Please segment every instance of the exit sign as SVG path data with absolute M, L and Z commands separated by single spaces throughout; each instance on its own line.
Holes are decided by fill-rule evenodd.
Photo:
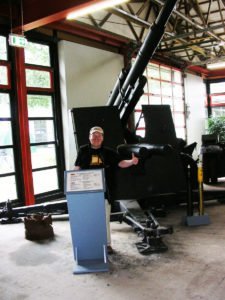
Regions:
M 22 35 L 14 34 L 9 34 L 9 45 L 14 47 L 18 47 L 25 48 L 27 43 L 27 39 Z

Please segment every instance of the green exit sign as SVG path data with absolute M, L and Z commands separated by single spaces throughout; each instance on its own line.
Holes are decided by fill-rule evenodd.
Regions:
M 9 34 L 9 45 L 14 47 L 18 47 L 25 48 L 27 43 L 27 39 L 22 35 L 13 34 Z

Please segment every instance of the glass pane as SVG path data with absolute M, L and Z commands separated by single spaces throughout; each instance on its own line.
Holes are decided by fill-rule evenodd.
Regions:
M 180 112 L 184 112 L 184 101 L 181 99 L 174 99 L 174 111 Z
M 0 60 L 7 60 L 7 52 L 6 41 L 6 37 L 2 36 L 0 36 Z
M 9 95 L 4 93 L 0 93 L 0 117 L 9 118 L 11 117 L 10 108 L 10 104 Z
M 159 94 L 160 96 L 161 92 L 160 85 L 160 81 L 152 79 L 150 79 L 149 82 L 149 92 L 153 94 Z
M 33 169 L 38 168 L 47 167 L 56 165 L 56 158 L 55 145 L 50 144 L 48 145 L 31 146 L 31 151 L 32 167 Z
M 171 111 L 173 110 L 173 103 L 172 98 L 164 97 L 162 99 L 162 104 L 165 105 L 170 105 Z
M 6 176 L 4 177 L 0 177 L 0 196 L 1 202 L 5 202 L 8 200 L 13 200 L 17 199 L 17 192 L 16 185 L 15 176 Z
M 150 104 L 153 105 L 161 105 L 162 104 L 161 101 L 161 97 L 160 96 L 156 96 L 150 95 Z
M 145 124 L 144 119 L 142 116 L 140 119 L 141 113 L 142 112 L 136 112 L 134 113 L 134 117 L 135 127 L 139 121 L 138 127 L 145 127 Z
M 176 128 L 176 134 L 177 138 L 181 138 L 185 140 L 186 139 L 185 134 L 185 128 Z
M 210 93 L 221 93 L 225 92 L 225 82 L 220 82 L 218 83 L 211 83 L 210 86 Z
M 177 84 L 173 84 L 172 88 L 173 86 L 173 96 L 176 97 L 182 97 L 183 95 L 183 90 L 182 86 Z
M 217 104 L 225 104 L 225 95 L 218 95 L 216 96 L 211 96 L 211 103 L 212 105 Z
M 29 121 L 30 142 L 31 143 L 37 143 L 46 142 L 50 142 L 55 140 L 54 135 L 54 130 L 53 121 L 51 120 L 36 120 L 32 121 Z
M 175 127 L 185 127 L 185 119 L 184 114 L 174 113 L 173 116 Z
M 42 71 L 30 69 L 26 69 L 26 86 L 29 87 L 49 88 L 51 87 L 50 72 L 46 71 Z
M 3 85 L 8 85 L 8 70 L 6 66 L 0 66 L 0 84 Z
M 0 174 L 2 174 L 14 172 L 15 168 L 14 167 L 14 161 L 13 150 L 11 149 L 0 149 Z
M 225 107 L 213 107 L 212 110 L 212 115 L 213 117 L 217 117 L 224 116 L 225 114 Z
M 52 98 L 51 96 L 33 95 L 28 95 L 28 116 L 31 117 L 52 117 L 53 115 L 52 102 Z
M 149 103 L 148 99 L 148 95 L 143 95 L 138 102 L 135 107 L 135 109 L 142 109 L 142 105 L 148 105 Z
M 163 67 L 160 67 L 160 71 L 161 79 L 164 80 L 171 81 L 171 69 Z
M 50 59 L 49 46 L 41 44 L 29 42 L 28 43 L 25 49 L 25 63 L 30 64 L 46 66 L 50 66 Z
M 7 121 L 0 121 L 0 146 L 3 146 L 12 145 L 12 137 L 11 122 Z
M 149 93 L 149 89 L 148 82 L 147 82 L 144 87 L 144 93 Z
M 172 84 L 167 82 L 161 82 L 162 91 L 162 95 L 171 96 L 172 96 Z
M 182 79 L 181 72 L 176 70 L 172 70 L 173 74 L 173 82 L 180 83 L 182 83 Z
M 54 190 L 58 189 L 57 171 L 54 167 L 54 169 L 39 171 L 33 172 L 33 178 L 34 190 L 34 194 L 38 194 Z
M 147 73 L 149 74 L 147 74 L 149 77 L 158 78 L 159 80 L 160 76 L 159 69 L 159 65 L 153 64 L 149 64 L 147 68 Z
M 137 129 L 136 132 L 137 135 L 143 137 L 144 139 L 145 135 L 145 129 Z

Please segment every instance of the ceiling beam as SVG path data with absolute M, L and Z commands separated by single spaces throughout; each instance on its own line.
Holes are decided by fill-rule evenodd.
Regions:
M 14 28 L 14 32 L 23 29 L 23 31 L 27 31 L 32 30 L 36 28 L 41 27 L 54 22 L 65 19 L 68 13 L 87 6 L 91 4 L 99 2 L 101 0 L 68 0 L 64 1 L 60 0 L 23 0 L 23 12 L 22 10 L 23 18 L 23 24 L 19 24 L 19 21 L 16 25 L 16 28 Z
M 203 26 L 186 16 L 182 13 L 179 11 L 175 9 L 173 11 L 174 15 L 175 14 L 179 16 L 179 17 L 187 22 L 193 26 L 198 29 L 204 29 L 204 26 Z M 214 34 L 211 30 L 207 30 L 206 33 L 211 36 L 220 41 L 225 41 L 225 40 L 221 38 Z M 160 5 L 164 5 L 164 2 L 160 0 L 150 0 Z M 224 1 L 225 1 L 225 0 L 222 0 Z
M 76 36 L 86 38 L 86 39 L 105 44 L 120 48 L 122 48 L 126 46 L 126 45 L 130 43 L 130 40 L 123 36 L 120 36 L 116 34 L 112 33 L 110 33 L 100 28 L 96 28 L 92 26 L 75 21 L 71 25 L 71 21 L 65 21 L 63 22 L 57 22 L 49 24 L 47 27 L 48 28 L 59 31 L 59 32 L 63 32 Z

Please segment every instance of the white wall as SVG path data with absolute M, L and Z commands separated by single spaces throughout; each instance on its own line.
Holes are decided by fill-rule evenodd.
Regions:
M 123 56 L 106 51 L 70 42 L 62 41 L 59 44 L 59 52 L 60 82 L 62 105 L 64 139 L 65 150 L 66 169 L 72 169 L 76 155 L 76 149 L 70 110 L 75 107 L 81 107 L 100 106 L 105 105 L 113 88 L 119 74 L 124 65 L 123 62 Z
M 202 78 L 198 76 L 190 74 L 186 74 L 186 77 L 184 82 L 185 92 L 185 99 L 189 112 L 187 120 L 187 143 L 190 144 L 197 141 L 197 149 L 194 154 L 195 156 L 199 153 L 201 145 L 201 137 L 205 132 L 205 121 L 206 117 L 205 112 L 206 90 L 206 87 L 204 83 Z

